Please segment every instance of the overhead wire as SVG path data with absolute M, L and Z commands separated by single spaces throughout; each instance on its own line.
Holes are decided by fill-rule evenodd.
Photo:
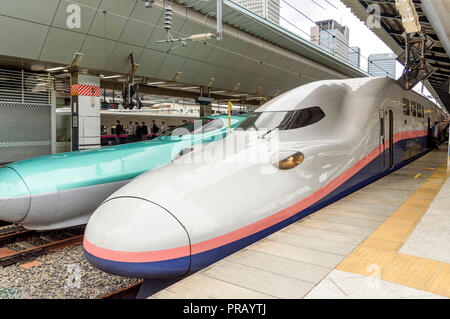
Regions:
M 337 10 L 338 10 L 338 8 L 328 0 L 324 0 L 324 1 L 333 7 Z
M 327 10 L 325 8 L 314 0 L 309 0 L 324 10 Z

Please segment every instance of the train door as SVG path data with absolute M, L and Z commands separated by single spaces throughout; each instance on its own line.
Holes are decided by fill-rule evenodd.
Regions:
M 393 168 L 394 164 L 394 118 L 393 111 L 391 110 L 389 110 L 389 169 Z
M 385 135 L 385 111 L 382 109 L 379 110 L 380 123 L 380 127 L 379 148 L 379 153 L 381 156 L 380 171 L 384 171 L 386 166 L 385 154 L 386 150 Z
M 381 158 L 382 158 L 380 166 L 381 166 L 380 170 L 382 171 L 390 169 L 394 166 L 394 148 L 393 144 L 394 140 L 393 141 L 394 131 L 393 127 L 394 125 L 394 118 L 392 110 L 384 111 L 386 110 L 380 110 L 380 147 L 380 154 L 382 154 Z M 388 143 L 385 142 L 388 141 Z

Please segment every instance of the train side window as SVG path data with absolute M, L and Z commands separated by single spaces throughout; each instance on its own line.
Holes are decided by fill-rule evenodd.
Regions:
M 417 106 L 417 116 L 420 118 L 424 117 L 423 116 L 423 107 L 422 105 L 418 103 Z
M 416 117 L 417 115 L 416 102 L 412 101 L 411 102 L 411 110 L 412 116 Z
M 403 98 L 403 115 L 409 116 L 410 114 L 409 100 L 405 98 Z

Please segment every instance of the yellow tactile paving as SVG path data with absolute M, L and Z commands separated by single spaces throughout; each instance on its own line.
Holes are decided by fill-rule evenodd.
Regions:
M 366 261 L 379 266 L 384 269 L 390 264 L 396 255 L 397 251 L 392 251 L 376 248 L 364 246 L 359 245 L 349 256 L 349 257 Z
M 433 192 L 438 193 L 440 189 L 439 185 L 438 184 L 434 185 L 436 184 L 425 183 L 420 189 L 420 191 Z
M 425 191 L 418 193 L 416 192 L 409 198 L 414 199 L 430 199 L 430 200 L 434 198 L 438 194 L 434 192 L 433 193 L 429 192 L 426 192 Z
M 391 225 L 387 225 L 381 224 L 369 237 L 369 238 L 380 239 L 403 242 L 407 237 L 412 227 L 407 225 L 402 227 L 396 227 Z
M 398 253 L 404 243 L 425 213 L 438 193 L 450 174 L 447 170 L 447 162 L 444 162 L 435 172 L 388 218 L 345 259 L 335 269 L 367 276 L 373 275 L 374 265 L 378 266 L 384 280 L 427 291 L 444 296 L 450 297 L 450 264 L 425 258 Z
M 402 207 L 403 208 L 400 208 L 395 212 L 391 215 L 391 217 L 405 219 L 416 221 L 417 221 L 422 217 L 423 213 L 424 212 L 418 211 L 416 211 L 410 208 L 406 208 Z
M 348 257 L 335 269 L 339 270 L 352 273 L 359 274 L 365 276 L 370 276 L 373 272 L 373 267 L 371 267 L 375 264 L 372 262 L 367 261 L 355 258 Z
M 432 277 L 426 285 L 426 290 L 436 294 L 442 295 L 450 298 L 450 264 L 443 263 L 441 266 Z
M 382 275 L 382 279 L 418 289 L 424 290 L 426 284 L 437 270 L 441 263 L 437 261 L 425 258 L 402 254 L 398 254 Z
M 369 237 L 361 243 L 361 246 L 366 247 L 368 247 L 380 249 L 391 251 L 397 251 L 399 250 L 402 243 L 403 242 L 389 240 L 372 238 Z
M 414 226 L 415 222 L 414 220 L 408 219 L 404 219 L 395 217 L 391 215 L 383 224 L 390 227 L 398 228 L 406 230 L 410 228 L 408 227 Z
M 431 204 L 432 202 L 432 200 L 428 199 L 413 199 L 409 198 L 408 200 L 408 204 L 416 206 L 426 206 Z

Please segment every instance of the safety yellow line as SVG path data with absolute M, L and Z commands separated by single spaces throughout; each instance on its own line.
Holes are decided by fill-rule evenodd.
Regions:
M 400 249 L 425 213 L 438 193 L 450 175 L 447 171 L 447 161 L 444 162 L 408 199 L 349 255 L 338 265 L 337 270 L 354 273 L 366 276 L 379 276 L 378 278 L 410 287 L 430 292 L 450 298 L 450 264 L 443 262 L 399 253 Z M 421 174 L 418 174 L 413 178 L 417 178 Z

